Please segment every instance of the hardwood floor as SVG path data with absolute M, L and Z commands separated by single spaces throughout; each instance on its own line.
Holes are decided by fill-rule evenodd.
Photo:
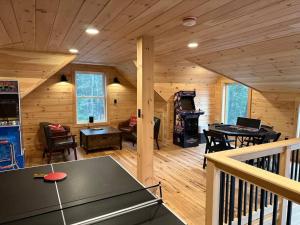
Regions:
M 205 206 L 206 184 L 206 173 L 202 168 L 204 148 L 204 145 L 194 148 L 189 148 L 183 149 L 171 144 L 166 146 L 162 146 L 160 150 L 155 150 L 154 159 L 155 181 L 162 181 L 163 193 L 163 198 L 166 204 L 177 214 L 190 225 L 198 225 L 204 223 L 205 219 Z M 78 156 L 80 159 L 85 158 L 90 158 L 100 156 L 110 155 L 120 163 L 136 177 L 136 148 L 129 143 L 125 142 L 123 145 L 123 150 L 114 150 L 94 152 L 87 154 L 81 149 L 78 150 Z M 26 158 L 26 166 L 31 166 L 45 164 L 46 160 L 42 158 L 42 152 L 41 155 L 33 158 Z M 53 159 L 57 162 L 63 160 L 63 156 L 58 156 Z M 71 156 L 66 156 L 68 160 L 72 160 L 73 156 L 71 152 Z

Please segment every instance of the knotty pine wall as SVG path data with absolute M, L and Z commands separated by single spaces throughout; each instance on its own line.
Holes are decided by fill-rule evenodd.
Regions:
M 298 110 L 300 102 L 300 94 L 289 93 L 259 92 L 254 90 L 252 91 L 251 114 L 251 118 L 260 118 L 265 124 L 274 126 L 274 130 L 281 132 L 282 134 L 281 138 L 289 137 L 290 138 L 295 137 L 297 128 L 298 118 Z
M 108 124 L 115 126 L 121 121 L 123 121 L 129 118 L 131 114 L 135 114 L 136 110 L 136 89 L 112 67 L 87 65 L 70 64 L 22 99 L 22 114 L 23 140 L 25 149 L 26 157 L 29 160 L 35 157 L 41 157 L 42 151 L 39 134 L 39 122 L 49 122 L 65 124 L 71 127 L 72 133 L 77 135 L 77 139 L 79 144 L 79 130 L 88 127 L 85 125 L 76 125 L 76 110 L 74 90 L 74 82 L 73 75 L 75 71 L 93 71 L 102 72 L 106 75 L 107 83 L 107 98 Z M 69 78 L 69 83 L 59 82 L 61 74 L 65 74 Z M 113 77 L 118 77 L 121 83 L 122 84 L 112 84 Z M 117 99 L 117 104 L 114 104 L 114 99 Z
M 161 122 L 160 124 L 159 139 L 162 143 L 163 145 L 168 138 L 168 128 L 169 130 L 168 123 L 168 119 L 167 106 L 167 102 L 159 95 L 155 92 L 154 93 L 154 116 L 160 118 Z
M 200 116 L 199 121 L 199 126 L 206 129 L 207 125 L 215 121 L 215 83 L 211 83 L 207 84 L 203 83 L 155 83 L 154 86 L 155 91 L 163 98 L 166 104 L 160 103 L 160 107 L 163 108 L 165 117 L 164 132 L 164 136 L 166 141 L 172 141 L 173 135 L 174 108 L 174 94 L 179 91 L 183 90 L 190 91 L 196 90 L 195 105 L 197 110 L 199 108 L 205 112 L 205 114 Z

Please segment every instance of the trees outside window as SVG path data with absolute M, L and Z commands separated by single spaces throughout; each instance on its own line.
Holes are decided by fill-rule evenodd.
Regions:
M 75 72 L 76 92 L 76 100 L 77 122 L 79 124 L 89 123 L 89 117 L 92 116 L 94 117 L 94 122 L 107 122 L 106 107 L 106 88 L 105 75 L 100 73 L 92 72 Z
M 225 97 L 225 123 L 235 125 L 237 120 L 237 117 L 247 117 L 248 115 L 248 102 L 249 88 L 241 84 L 237 83 L 229 83 L 231 84 L 226 84 Z

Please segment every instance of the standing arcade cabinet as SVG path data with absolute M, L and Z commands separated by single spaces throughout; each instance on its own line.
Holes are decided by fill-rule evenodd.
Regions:
M 173 143 L 180 146 L 184 148 L 189 147 L 195 147 L 199 145 L 200 139 L 198 128 L 198 122 L 199 116 L 204 114 L 204 112 L 200 110 L 196 110 L 194 100 L 195 95 L 196 97 L 196 91 L 180 91 L 175 93 L 174 100 L 174 126 L 173 139 Z
M 21 128 L 20 105 L 20 99 L 18 81 L 0 81 L 0 171 L 11 170 L 20 168 L 24 168 L 24 155 L 21 142 Z

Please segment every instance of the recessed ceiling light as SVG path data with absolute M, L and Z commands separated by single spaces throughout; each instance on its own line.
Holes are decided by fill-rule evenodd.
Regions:
M 69 49 L 70 54 L 71 53 L 74 53 L 75 54 L 79 52 L 77 49 L 73 48 Z
M 190 42 L 190 44 L 189 42 L 187 46 L 190 48 L 197 48 L 198 47 L 198 43 L 196 42 Z
M 85 31 L 86 33 L 91 35 L 95 35 L 99 33 L 99 30 L 95 28 L 87 28 Z

